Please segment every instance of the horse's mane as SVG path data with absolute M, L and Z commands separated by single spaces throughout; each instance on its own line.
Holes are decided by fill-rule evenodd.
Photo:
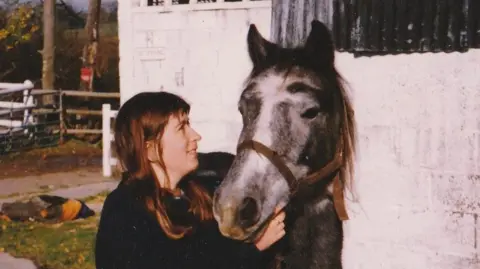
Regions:
M 354 169 L 354 164 L 356 155 L 357 133 L 356 124 L 354 116 L 354 110 L 352 104 L 345 87 L 346 82 L 335 69 L 336 80 L 343 104 L 340 111 L 341 121 L 340 132 L 341 136 L 340 139 L 343 139 L 343 164 L 340 173 L 340 180 L 342 181 L 344 189 L 348 189 L 355 198 L 353 185 Z

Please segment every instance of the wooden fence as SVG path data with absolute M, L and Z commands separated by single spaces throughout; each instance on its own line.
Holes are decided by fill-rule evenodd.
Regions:
M 112 119 L 116 117 L 118 111 L 111 109 L 111 104 L 103 104 L 102 109 L 102 169 L 104 177 L 110 177 L 112 174 L 112 166 L 117 165 L 117 159 L 112 156 L 112 151 L 111 144 L 114 140 L 114 136 L 112 134 L 111 129 L 111 125 Z
M 80 108 L 71 107 L 66 105 L 64 101 L 66 97 L 73 98 L 81 98 L 89 100 L 108 99 L 112 99 L 119 100 L 120 96 L 119 92 L 85 92 L 70 90 L 56 90 L 34 89 L 30 81 L 23 83 L 0 83 L 0 153 L 5 153 L 30 149 L 37 147 L 49 146 L 63 143 L 66 135 L 102 135 L 103 131 L 101 127 L 95 128 L 73 128 L 67 124 L 69 118 L 73 116 L 77 118 L 99 117 L 98 121 L 101 125 L 100 117 L 104 114 L 101 109 L 96 110 L 91 108 L 88 103 Z M 47 107 L 43 107 L 35 100 L 44 95 L 54 95 L 57 101 L 53 106 Z
M 74 97 L 89 98 L 116 99 L 120 99 L 120 93 L 114 92 L 89 92 L 69 90 L 49 90 L 37 89 L 32 91 L 32 94 L 36 95 L 47 94 L 59 95 L 59 107 L 56 109 L 45 109 L 47 108 L 34 109 L 34 114 L 58 114 L 60 119 L 60 124 L 59 129 L 61 142 L 65 134 L 102 134 L 102 129 L 83 129 L 67 128 L 65 118 L 66 115 L 74 115 L 97 116 L 102 116 L 103 114 L 102 110 L 82 109 L 65 108 L 64 103 L 64 97 Z

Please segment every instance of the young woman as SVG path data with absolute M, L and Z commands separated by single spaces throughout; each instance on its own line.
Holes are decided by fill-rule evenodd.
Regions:
M 212 193 L 219 181 L 216 177 L 197 177 L 192 171 L 196 170 L 199 164 L 197 152 L 197 144 L 202 137 L 190 126 L 188 116 L 190 107 L 183 99 L 176 95 L 165 92 L 154 93 L 141 93 L 128 100 L 119 110 L 114 127 L 115 137 L 115 147 L 118 159 L 125 172 L 122 180 L 117 188 L 107 197 L 102 212 L 96 240 L 95 256 L 97 269 L 171 269 L 206 268 L 213 269 L 258 268 L 262 257 L 261 252 L 283 237 L 285 233 L 283 221 L 286 216 L 282 212 L 271 221 L 263 236 L 255 243 L 250 244 L 225 238 L 220 234 L 212 212 Z

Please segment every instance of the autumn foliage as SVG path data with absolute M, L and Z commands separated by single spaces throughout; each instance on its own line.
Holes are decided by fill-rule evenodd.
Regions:
M 31 3 L 20 3 L 15 0 L 0 0 L 0 82 L 22 82 L 27 79 L 34 81 L 35 87 L 40 88 L 41 84 L 42 58 L 40 52 L 43 46 L 42 33 L 42 3 L 35 4 Z M 77 13 L 74 17 L 61 6 L 57 6 L 56 30 L 55 71 L 55 87 L 59 89 L 66 89 L 73 90 L 78 89 L 80 81 L 81 56 L 83 47 L 86 41 L 83 25 L 87 14 Z M 100 77 L 95 81 L 94 88 L 98 91 L 119 91 L 118 76 L 118 39 L 116 31 L 116 9 L 108 10 L 104 8 L 101 14 L 99 55 L 97 61 L 96 73 Z
M 8 51 L 12 49 L 20 43 L 23 42 L 29 42 L 34 34 L 39 30 L 39 27 L 33 18 L 34 8 L 29 4 L 21 4 L 6 15 L 4 20 L 2 29 L 0 29 L 0 41 L 3 48 Z

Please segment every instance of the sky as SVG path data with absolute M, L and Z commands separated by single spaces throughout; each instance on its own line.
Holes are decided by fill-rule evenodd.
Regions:
M 76 10 L 86 10 L 88 7 L 88 0 L 65 0 L 66 3 L 70 3 Z M 102 0 L 102 4 L 106 3 L 115 2 L 118 0 Z

